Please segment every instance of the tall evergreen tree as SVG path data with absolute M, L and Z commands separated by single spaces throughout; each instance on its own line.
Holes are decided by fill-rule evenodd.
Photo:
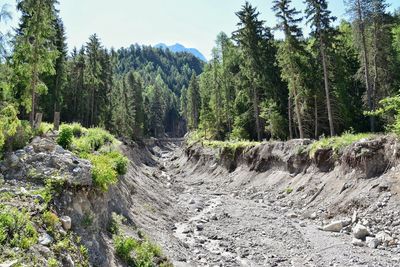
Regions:
M 199 87 L 198 80 L 195 74 L 193 72 L 188 89 L 187 96 L 188 121 L 188 125 L 190 129 L 194 130 L 198 128 L 200 115 L 200 110 L 201 100 Z
M 262 124 L 260 114 L 260 102 L 262 78 L 263 74 L 261 73 L 263 69 L 262 67 L 264 62 L 262 62 L 264 52 L 262 48 L 265 39 L 271 39 L 269 29 L 265 29 L 263 25 L 264 22 L 258 19 L 259 13 L 256 9 L 252 7 L 250 3 L 246 2 L 241 11 L 237 12 L 236 14 L 240 21 L 237 25 L 239 29 L 233 33 L 233 36 L 243 50 L 245 63 L 245 74 L 249 83 L 249 87 L 253 108 L 253 114 L 255 122 L 257 136 L 257 140 L 261 140 L 263 136 Z
M 306 0 L 307 7 L 306 12 L 307 21 L 311 26 L 313 31 L 313 35 L 318 41 L 318 46 L 320 54 L 324 77 L 323 76 L 324 81 L 325 93 L 328 116 L 330 132 L 331 136 L 335 135 L 333 112 L 332 111 L 330 89 L 329 64 L 328 51 L 331 46 L 332 40 L 334 36 L 334 30 L 331 25 L 332 20 L 333 21 L 337 19 L 331 16 L 331 11 L 328 10 L 328 5 L 326 0 Z
M 361 59 L 364 75 L 364 80 L 366 88 L 367 98 L 367 107 L 369 111 L 373 111 L 373 89 L 371 84 L 370 67 L 370 60 L 367 41 L 367 29 L 370 23 L 369 18 L 371 14 L 372 4 L 372 0 L 347 0 L 348 11 L 355 26 L 355 33 L 358 41 L 358 45 L 361 51 Z M 372 115 L 370 118 L 370 130 L 375 132 L 375 119 Z
M 274 0 L 273 11 L 275 12 L 278 19 L 278 23 L 277 28 L 283 31 L 285 36 L 285 41 L 279 46 L 278 57 L 280 66 L 282 70 L 282 78 L 287 82 L 289 87 L 288 108 L 289 108 L 288 113 L 290 139 L 294 137 L 292 129 L 292 113 L 291 108 L 292 104 L 291 100 L 294 99 L 295 110 L 300 138 L 305 138 L 301 108 L 301 102 L 300 98 L 301 92 L 304 86 L 302 79 L 302 64 L 303 48 L 301 43 L 298 39 L 302 37 L 302 32 L 298 25 L 302 19 L 295 17 L 300 13 L 295 8 L 291 8 L 291 0 Z
M 20 26 L 17 32 L 14 49 L 13 62 L 14 72 L 16 76 L 16 86 L 21 88 L 15 88 L 16 94 L 20 95 L 20 102 L 27 112 L 30 112 L 30 122 L 33 127 L 37 101 L 36 96 L 47 92 L 47 87 L 40 77 L 41 74 L 55 74 L 54 62 L 58 56 L 58 52 L 53 44 L 48 41 L 53 39 L 56 33 L 53 26 L 53 22 L 56 14 L 54 5 L 55 1 L 45 0 L 23 0 L 18 3 L 18 9 L 22 12 Z

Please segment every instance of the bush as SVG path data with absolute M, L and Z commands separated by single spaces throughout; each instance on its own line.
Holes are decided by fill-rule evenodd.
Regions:
M 114 170 L 116 170 L 119 175 L 124 175 L 127 171 L 128 159 L 120 153 L 116 151 L 114 151 L 107 154 L 107 155 L 113 162 L 113 166 Z
M 16 247 L 24 249 L 28 249 L 31 246 L 37 243 L 38 239 L 38 234 L 35 228 L 30 221 L 30 215 L 24 211 L 20 211 L 15 208 L 8 208 L 0 205 L 0 246 L 10 245 L 12 247 Z
M 114 242 L 116 253 L 119 257 L 125 261 L 129 266 L 135 266 L 144 267 L 153 266 L 153 261 L 154 257 L 162 257 L 162 252 L 159 246 L 152 243 L 147 239 L 142 241 L 138 241 L 132 237 L 114 236 Z M 168 261 L 164 260 L 164 262 L 160 262 L 161 266 L 171 266 Z M 135 254 L 135 258 L 131 258 L 131 254 L 134 250 Z
M 99 187 L 103 191 L 107 191 L 109 186 L 114 184 L 117 183 L 118 179 L 118 174 L 114 167 L 112 163 L 113 162 L 111 158 L 107 155 L 89 155 L 88 158 L 92 163 L 93 165 L 92 173 L 93 179 L 94 184 Z
M 16 150 L 21 149 L 27 145 L 33 136 L 33 132 L 29 122 L 27 121 L 21 121 L 20 125 L 17 128 L 15 135 L 11 136 L 7 142 L 8 142 L 11 150 Z
M 6 141 L 10 137 L 14 136 L 17 132 L 17 128 L 20 126 L 20 122 L 17 116 L 18 113 L 16 109 L 13 105 L 7 105 L 5 106 L 0 106 L 0 150 L 2 149 Z
M 49 211 L 47 211 L 43 213 L 42 217 L 43 221 L 46 226 L 47 230 L 50 232 L 54 232 L 56 228 L 57 225 L 60 221 L 57 215 Z
M 35 128 L 35 135 L 39 136 L 43 136 L 49 132 L 49 131 L 53 130 L 53 124 L 48 123 L 44 122 L 42 122 L 36 130 Z
M 70 124 L 70 126 L 72 130 L 74 137 L 77 137 L 78 138 L 82 136 L 87 130 L 78 123 L 74 123 Z
M 314 158 L 315 152 L 319 149 L 332 149 L 335 156 L 338 156 L 344 148 L 362 139 L 366 138 L 370 138 L 374 136 L 373 134 L 363 133 L 357 134 L 353 134 L 349 132 L 345 132 L 344 135 L 327 138 L 326 137 L 322 138 L 318 141 L 315 142 L 311 145 L 309 154 L 310 158 Z
M 116 236 L 114 240 L 116 254 L 124 261 L 130 263 L 128 262 L 134 261 L 132 260 L 130 255 L 134 248 L 138 246 L 138 242 L 134 239 L 132 238 L 128 238 L 120 236 Z
M 70 149 L 72 143 L 73 137 L 73 132 L 70 126 L 66 125 L 62 125 L 61 128 L 59 135 L 57 139 L 57 143 L 65 149 Z

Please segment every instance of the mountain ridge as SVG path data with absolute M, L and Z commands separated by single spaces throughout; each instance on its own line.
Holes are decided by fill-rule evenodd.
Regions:
M 173 52 L 177 53 L 182 52 L 187 52 L 195 56 L 199 59 L 205 62 L 207 62 L 207 60 L 206 58 L 198 49 L 194 48 L 188 48 L 183 45 L 179 43 L 175 43 L 174 45 L 167 45 L 164 43 L 159 43 L 153 46 L 156 48 L 167 49 L 168 49 Z

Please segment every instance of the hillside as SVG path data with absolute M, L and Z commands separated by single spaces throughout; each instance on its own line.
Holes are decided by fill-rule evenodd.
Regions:
M 189 53 L 193 55 L 204 62 L 207 62 L 207 60 L 203 54 L 201 52 L 194 48 L 187 48 L 181 44 L 177 43 L 173 45 L 169 45 L 169 46 L 163 43 L 160 43 L 154 46 L 156 48 L 160 48 L 165 50 L 168 49 L 173 52 L 176 53 L 180 53 L 185 52 Z

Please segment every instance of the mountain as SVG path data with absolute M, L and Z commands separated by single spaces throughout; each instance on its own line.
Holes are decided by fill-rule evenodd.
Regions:
M 160 43 L 156 45 L 153 47 L 165 49 L 169 49 L 171 51 L 176 53 L 181 52 L 187 52 L 193 55 L 199 59 L 205 62 L 207 62 L 207 60 L 203 54 L 201 52 L 194 48 L 187 48 L 184 46 L 178 43 L 169 46 L 163 43 Z

